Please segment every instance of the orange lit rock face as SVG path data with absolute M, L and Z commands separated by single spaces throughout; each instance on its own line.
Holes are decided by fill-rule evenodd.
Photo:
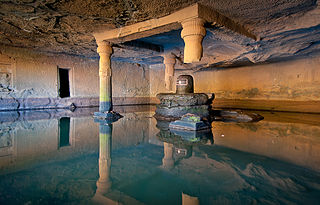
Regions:
M 214 72 L 205 71 L 203 72 L 198 72 L 194 74 L 195 84 L 195 89 L 207 93 L 215 93 L 217 98 L 234 99 L 276 100 L 307 101 L 313 100 L 314 101 L 319 100 L 320 95 L 317 91 L 320 85 L 319 59 L 314 58 L 300 60 L 253 66 L 246 66 L 237 68 L 218 70 Z

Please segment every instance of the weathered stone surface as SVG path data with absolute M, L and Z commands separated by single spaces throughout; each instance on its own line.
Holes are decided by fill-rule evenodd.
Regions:
M 264 117 L 256 113 L 247 111 L 240 111 L 222 110 L 215 110 L 213 111 L 214 119 L 215 120 L 227 122 L 256 122 L 264 119 Z
M 71 105 L 77 107 L 99 107 L 99 97 L 83 97 L 79 98 L 75 97 L 76 98 L 0 98 L 0 111 L 16 110 L 39 109 L 65 108 L 69 109 Z M 113 105 L 143 105 L 150 104 L 150 97 L 113 97 Z
M 118 113 L 113 111 L 107 112 L 102 112 L 98 111 L 100 112 L 94 112 L 94 119 L 95 117 L 94 121 L 101 124 L 110 124 L 117 121 L 118 120 L 123 117 L 123 116 Z
M 188 106 L 170 107 L 157 107 L 155 116 L 157 119 L 158 115 L 160 118 L 161 116 L 164 117 L 175 118 L 177 119 L 184 115 L 188 113 L 196 114 L 202 117 L 208 117 L 209 115 L 208 105 L 196 105 L 194 106 Z
M 202 105 L 207 104 L 208 100 L 208 96 L 206 94 L 202 93 L 198 93 L 182 94 L 167 94 L 163 93 L 165 94 L 158 94 L 157 97 L 160 101 L 160 103 L 158 106 L 159 108 L 166 107 L 170 108 L 172 107 L 185 106 L 189 106 Z
M 171 131 L 177 130 L 181 130 L 196 131 L 203 130 L 207 129 L 207 130 L 211 128 L 210 124 L 206 121 L 207 122 L 202 121 L 200 116 L 194 114 L 188 113 L 184 115 L 183 115 L 180 120 L 175 120 L 177 121 L 170 122 L 169 127 Z
M 78 107 L 98 106 L 99 88 L 99 75 L 98 60 L 64 55 L 55 55 L 45 54 L 27 49 L 16 48 L 5 46 L 0 46 L 0 110 L 56 108 L 67 107 L 73 103 Z M 144 66 L 120 62 L 112 62 L 113 71 L 112 86 L 114 105 L 143 104 L 150 104 L 150 85 L 149 70 Z M 59 85 L 57 67 L 68 69 L 69 77 L 70 98 L 58 98 L 59 95 L 58 90 Z
M 207 124 L 201 121 L 202 122 L 190 122 L 181 120 L 177 120 L 175 121 L 170 123 L 169 127 L 174 130 L 182 130 L 195 131 L 207 129 L 210 129 L 210 125 Z
M 0 43 L 14 46 L 36 48 L 45 51 L 98 57 L 95 51 L 96 46 L 91 32 L 102 25 L 106 28 L 115 28 L 158 17 L 162 17 L 196 2 L 215 9 L 234 20 L 243 24 L 249 29 L 263 37 L 259 43 L 247 39 L 247 38 L 221 28 L 210 29 L 204 41 L 204 56 L 202 60 L 207 62 L 214 68 L 220 65 L 228 66 L 238 64 L 244 61 L 248 63 L 255 62 L 264 62 L 269 59 L 274 59 L 285 56 L 293 57 L 305 53 L 310 53 L 318 49 L 318 34 L 319 30 L 318 21 L 320 13 L 317 1 L 311 0 L 290 1 L 286 0 L 273 1 L 269 0 L 244 0 L 240 3 L 232 0 L 217 0 L 213 1 L 185 0 L 150 0 L 110 1 L 106 2 L 102 0 L 48 1 L 16 1 L 2 0 L 1 4 L 0 19 Z M 117 55 L 136 62 L 142 58 L 138 55 L 132 56 L 135 52 L 126 51 L 118 48 Z M 146 55 L 150 58 L 155 57 L 154 53 L 150 52 Z M 215 35 L 210 35 L 213 31 Z
M 12 74 L 8 73 L 1 72 L 1 69 L 0 71 L 0 92 L 10 92 L 12 90 L 11 87 L 12 86 L 11 83 L 11 75 Z

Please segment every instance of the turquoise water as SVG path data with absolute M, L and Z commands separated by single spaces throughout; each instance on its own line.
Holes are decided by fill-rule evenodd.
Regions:
M 168 204 L 320 204 L 320 128 L 319 115 L 287 113 L 278 113 L 258 112 L 266 118 L 258 123 L 235 123 L 213 122 L 211 133 L 193 136 L 189 132 L 187 137 L 181 136 L 166 129 L 166 123 L 156 121 L 153 117 L 155 107 L 115 107 L 124 117 L 111 125 L 95 123 L 92 117 L 94 109 L 78 109 L 74 112 L 60 110 L 0 113 L 0 204 Z

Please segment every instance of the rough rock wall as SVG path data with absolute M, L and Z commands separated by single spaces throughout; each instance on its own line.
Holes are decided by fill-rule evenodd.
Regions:
M 151 66 L 150 71 L 149 69 L 150 75 L 150 97 L 154 97 L 159 93 L 165 93 L 169 92 L 165 87 L 165 80 L 164 82 L 165 76 L 165 69 L 163 65 L 160 65 L 156 66 Z M 177 72 L 175 72 L 175 81 L 178 76 L 177 77 Z M 173 84 L 175 85 L 175 83 Z M 175 90 L 175 86 L 174 87 Z
M 319 91 L 320 87 L 320 59 L 314 58 L 300 60 L 283 62 L 264 65 L 260 65 L 247 67 L 231 68 L 222 70 L 198 72 L 193 74 L 195 78 L 195 90 L 198 92 L 202 92 L 209 93 L 214 92 L 217 98 L 236 99 L 274 100 L 307 101 L 315 101 L 320 100 L 320 95 Z
M 260 109 L 265 110 L 295 111 L 308 112 L 320 112 L 317 108 L 320 104 L 320 58 L 308 58 L 292 61 L 287 61 L 283 62 L 231 68 L 220 68 L 198 72 L 175 70 L 175 79 L 182 74 L 191 74 L 194 78 L 194 84 L 195 92 L 200 93 L 214 93 L 216 98 L 213 105 L 217 107 Z M 150 88 L 151 102 L 157 102 L 155 97 L 157 93 L 169 92 L 164 88 L 164 67 L 160 65 L 154 66 L 150 69 Z
M 17 98 L 38 97 L 52 97 L 50 98 L 58 97 L 58 67 L 61 68 L 69 69 L 70 93 L 71 97 L 77 97 L 98 96 L 98 88 L 99 84 L 96 79 L 98 78 L 98 65 L 97 60 L 92 60 L 64 55 L 44 54 L 35 52 L 28 49 L 24 49 L 5 47 L 3 45 L 0 49 L 0 65 L 6 65 L 11 68 L 10 73 L 12 77 L 12 83 L 10 92 L 0 92 L 1 97 L 5 98 L 9 96 Z
M 0 110 L 11 109 L 9 110 L 19 109 L 42 108 L 66 107 L 73 103 L 78 107 L 91 106 L 98 106 L 99 88 L 99 72 L 98 59 L 83 58 L 65 55 L 45 54 L 33 51 L 29 49 L 24 49 L 1 46 L 0 51 Z M 145 67 L 135 64 L 116 62 L 112 62 L 113 76 L 113 94 L 115 104 L 145 104 L 149 103 L 149 75 L 148 71 Z M 58 91 L 59 82 L 58 77 L 58 68 L 69 69 L 70 98 L 60 98 Z
M 149 70 L 147 66 L 143 65 L 134 64 L 112 61 L 112 86 L 113 97 L 149 97 L 150 93 L 149 81 Z

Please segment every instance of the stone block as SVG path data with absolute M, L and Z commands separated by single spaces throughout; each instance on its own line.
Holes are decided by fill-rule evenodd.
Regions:
M 195 122 L 189 121 L 177 120 L 175 121 L 170 123 L 169 126 L 171 129 L 188 130 L 195 130 L 193 131 L 199 130 L 210 129 L 210 125 L 206 123 L 202 122 L 204 121 Z
M 158 94 L 157 97 L 160 101 L 159 107 L 169 107 L 188 106 L 202 105 L 206 105 L 208 101 L 208 97 L 206 94 L 202 93 L 192 93 L 188 94 Z
M 201 117 L 208 117 L 209 115 L 209 106 L 205 105 L 197 105 L 195 106 L 188 106 L 170 107 L 157 107 L 156 112 L 156 118 L 158 114 L 159 115 L 161 116 L 168 117 L 179 118 L 188 113 L 190 113 L 198 115 Z

